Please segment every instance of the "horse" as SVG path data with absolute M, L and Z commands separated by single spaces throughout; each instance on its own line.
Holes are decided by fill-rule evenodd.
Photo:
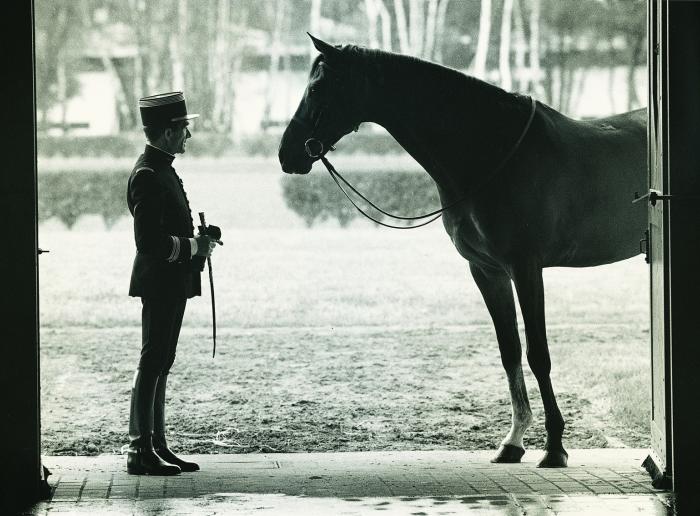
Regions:
M 334 46 L 309 35 L 320 54 L 314 60 L 304 94 L 280 141 L 279 158 L 283 173 L 308 174 L 313 163 L 364 121 L 382 125 L 434 180 L 443 209 L 443 226 L 461 257 L 465 258 L 494 324 L 502 364 L 506 372 L 512 407 L 511 427 L 491 462 L 519 463 L 525 452 L 523 436 L 533 419 L 522 370 L 522 349 L 518 333 L 513 288 L 514 284 L 525 328 L 527 361 L 538 383 L 545 415 L 546 445 L 538 467 L 567 467 L 568 455 L 562 443 L 565 423 L 558 406 L 550 377 L 551 365 L 545 325 L 545 304 L 542 272 L 545 267 L 592 267 L 627 259 L 640 253 L 640 238 L 647 226 L 646 207 L 632 203 L 633 193 L 647 190 L 646 153 L 646 108 L 596 120 L 575 120 L 532 98 L 513 93 L 439 64 L 404 55 L 350 45 Z

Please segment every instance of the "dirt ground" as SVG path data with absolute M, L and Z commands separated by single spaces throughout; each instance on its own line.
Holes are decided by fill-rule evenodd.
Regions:
M 439 223 L 410 232 L 382 230 L 360 221 L 344 231 L 332 225 L 309 230 L 284 205 L 280 193 L 278 164 L 269 164 L 269 174 L 216 165 L 225 173 L 195 172 L 201 164 L 181 162 L 194 212 L 205 206 L 208 219 L 225 229 L 225 245 L 214 254 L 219 341 L 216 359 L 211 358 L 209 292 L 188 304 L 177 359 L 169 382 L 168 435 L 177 451 L 198 453 L 459 449 L 496 448 L 510 427 L 510 404 L 491 319 L 465 265 Z M 132 221 L 125 219 L 107 230 L 100 219 L 84 217 L 70 232 L 53 219 L 40 227 L 40 243 L 52 253 L 42 256 L 40 272 L 43 454 L 82 454 L 117 453 L 127 442 L 129 390 L 140 347 L 140 302 L 126 295 L 133 256 Z M 649 442 L 649 363 L 648 266 L 641 257 L 592 269 L 548 269 L 544 277 L 553 384 L 567 425 L 564 438 L 566 447 L 647 446 Z M 537 384 L 524 363 L 535 421 L 525 440 L 530 449 L 544 444 L 543 414 Z
M 211 359 L 210 336 L 203 330 L 183 329 L 176 365 L 170 377 L 167 424 L 170 443 L 184 453 L 288 452 L 384 450 L 495 449 L 510 427 L 510 403 L 492 329 L 484 325 L 458 328 L 380 328 L 223 330 L 219 337 L 217 358 Z M 89 455 L 118 452 L 127 441 L 129 389 L 140 329 L 121 329 L 49 329 L 43 333 L 42 381 L 43 453 Z M 599 368 L 588 360 L 589 371 L 576 369 L 581 353 L 596 354 L 605 349 L 610 357 L 610 342 L 618 342 L 611 355 L 621 355 L 634 343 L 623 326 L 588 326 L 550 328 L 550 335 L 560 343 L 552 355 L 556 366 L 553 379 L 561 410 L 566 422 L 565 445 L 572 448 L 649 445 L 645 427 L 632 428 L 600 401 L 612 385 L 600 387 L 594 377 Z M 526 436 L 526 448 L 541 448 L 544 443 L 543 412 L 535 380 L 528 372 L 526 378 L 536 421 Z

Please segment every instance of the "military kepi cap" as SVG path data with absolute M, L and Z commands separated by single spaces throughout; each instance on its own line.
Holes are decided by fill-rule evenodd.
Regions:
M 188 114 L 184 96 L 182 92 L 169 92 L 148 96 L 140 99 L 139 104 L 140 112 L 143 126 L 163 126 L 168 125 L 173 122 L 188 120 L 199 117 L 199 114 Z

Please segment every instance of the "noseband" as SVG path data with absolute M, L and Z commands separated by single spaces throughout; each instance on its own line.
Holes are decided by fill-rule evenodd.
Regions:
M 316 134 L 319 124 L 325 113 L 325 105 L 321 110 L 313 126 L 295 115 L 292 119 L 292 121 L 311 131 L 311 135 L 304 143 L 304 148 L 307 155 L 314 160 L 323 158 L 323 157 L 327 151 L 322 140 L 314 136 Z M 328 151 L 334 151 L 335 149 L 334 144 L 328 144 Z M 354 126 L 353 132 L 357 132 L 359 129 L 359 123 Z
M 326 150 L 322 141 L 314 136 L 320 120 L 324 112 L 322 111 L 313 127 L 295 115 L 292 119 L 292 122 L 294 122 L 306 129 L 311 131 L 311 137 L 304 142 L 304 148 L 307 155 L 314 160 L 321 158 L 325 154 Z M 328 151 L 334 151 L 335 147 L 332 144 L 328 146 Z

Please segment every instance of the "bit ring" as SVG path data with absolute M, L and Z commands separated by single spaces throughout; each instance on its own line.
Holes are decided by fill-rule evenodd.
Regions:
M 322 142 L 316 138 L 311 138 L 307 139 L 304 145 L 305 150 L 308 156 L 312 158 L 318 158 L 322 156 L 324 152 L 324 146 Z M 314 152 L 313 145 L 317 145 L 318 151 Z

